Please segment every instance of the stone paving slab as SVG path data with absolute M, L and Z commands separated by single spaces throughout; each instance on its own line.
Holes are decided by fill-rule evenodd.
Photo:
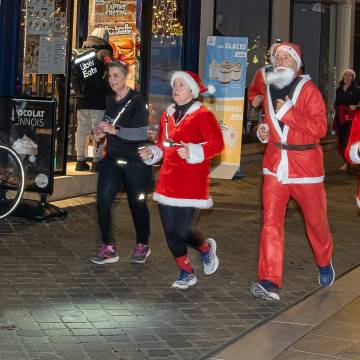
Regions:
M 152 236 L 151 243 L 152 254 L 145 265 L 128 264 L 134 243 L 134 232 L 125 196 L 121 194 L 114 205 L 114 233 L 120 253 L 120 261 L 115 264 L 100 266 L 88 263 L 88 258 L 97 251 L 99 242 L 94 195 L 58 202 L 57 205 L 68 207 L 69 214 L 67 219 L 38 223 L 19 218 L 11 218 L 0 221 L 0 359 L 153 359 L 206 359 L 216 350 L 298 302 L 317 289 L 317 271 L 305 234 L 301 215 L 295 204 L 291 204 L 286 218 L 285 275 L 280 303 L 273 304 L 250 297 L 247 290 L 256 277 L 258 239 L 261 225 L 260 183 L 260 163 L 244 165 L 245 178 L 233 181 L 214 180 L 211 187 L 216 207 L 202 213 L 198 223 L 199 229 L 218 240 L 220 268 L 214 276 L 203 276 L 199 255 L 191 250 L 190 254 L 199 282 L 195 287 L 185 291 L 171 289 L 170 285 L 179 273 L 166 245 L 156 204 L 150 202 Z M 333 151 L 326 154 L 329 218 L 335 241 L 334 265 L 338 276 L 360 264 L 358 234 L 360 230 L 360 221 L 354 202 L 356 176 L 340 173 L 336 169 L 342 164 Z

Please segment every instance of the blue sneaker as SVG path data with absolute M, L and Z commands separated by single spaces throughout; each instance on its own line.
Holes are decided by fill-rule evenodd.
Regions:
M 330 287 L 333 283 L 335 279 L 335 273 L 334 269 L 332 265 L 332 260 L 331 260 L 329 265 L 323 267 L 319 267 L 319 272 L 318 279 L 320 287 Z
M 174 282 L 173 283 L 171 287 L 174 288 L 184 289 L 188 289 L 189 287 L 194 285 L 197 283 L 197 279 L 193 271 L 192 273 L 191 273 L 185 270 L 181 270 L 179 278 Z
M 210 238 L 206 240 L 209 244 L 210 248 L 208 252 L 201 254 L 201 260 L 203 264 L 203 268 L 205 276 L 206 275 L 210 275 L 216 272 L 218 268 L 219 264 L 219 259 L 216 254 L 217 246 L 216 242 L 214 239 Z
M 280 297 L 278 293 L 279 289 L 277 285 L 272 282 L 268 280 L 262 280 L 257 282 L 253 283 L 250 289 L 250 294 L 255 297 L 270 301 L 279 301 Z

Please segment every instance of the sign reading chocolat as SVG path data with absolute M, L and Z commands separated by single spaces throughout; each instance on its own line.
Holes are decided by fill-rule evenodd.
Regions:
M 53 170 L 55 107 L 55 101 L 50 99 L 41 99 L 9 98 L 11 109 L 10 145 L 18 154 L 23 162 L 25 173 L 25 190 L 27 191 L 51 194 L 53 190 Z

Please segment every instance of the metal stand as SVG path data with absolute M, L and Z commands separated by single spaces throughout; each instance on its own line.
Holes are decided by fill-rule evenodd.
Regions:
M 62 209 L 54 205 L 50 204 L 46 202 L 46 194 L 40 193 L 40 201 L 23 199 L 17 208 L 11 216 L 22 217 L 27 219 L 31 219 L 41 221 L 53 218 L 61 218 L 66 217 L 68 213 L 66 209 Z

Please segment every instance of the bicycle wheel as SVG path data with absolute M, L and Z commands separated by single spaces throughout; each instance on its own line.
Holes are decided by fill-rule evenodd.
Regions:
M 4 144 L 0 144 L 0 219 L 7 217 L 14 211 L 20 202 L 24 192 L 25 174 L 21 159 L 17 153 L 10 147 Z

